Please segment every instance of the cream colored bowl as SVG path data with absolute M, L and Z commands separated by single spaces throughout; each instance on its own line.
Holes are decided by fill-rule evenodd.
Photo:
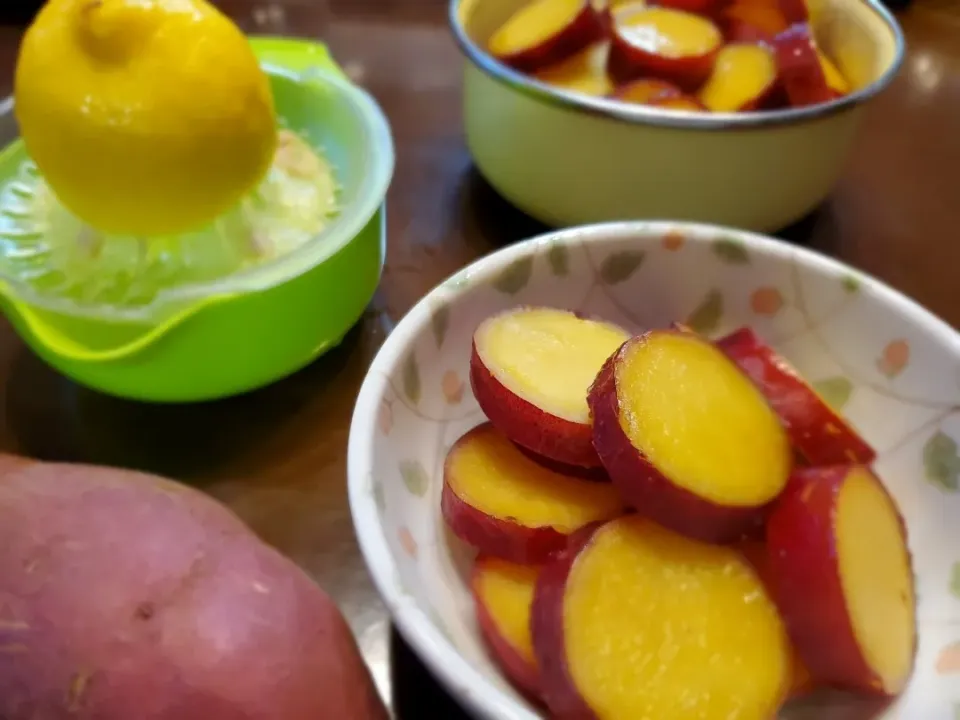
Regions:
M 815 107 L 746 114 L 704 114 L 629 105 L 554 89 L 502 65 L 484 51 L 489 37 L 525 0 L 451 0 L 450 24 L 466 58 L 464 85 L 464 119 L 467 142 L 479 171 L 506 198 L 523 211 L 549 225 L 561 226 L 622 219 L 665 218 L 716 223 L 758 231 L 778 230 L 810 212 L 826 197 L 838 178 L 867 101 L 890 83 L 904 56 L 904 39 L 896 20 L 875 0 L 808 0 L 817 41 L 856 88 L 844 98 Z
M 469 386 L 469 361 L 474 330 L 486 317 L 520 304 L 566 307 L 637 330 L 680 321 L 713 338 L 747 324 L 786 357 L 879 453 L 875 467 L 902 508 L 917 579 L 919 646 L 913 678 L 904 695 L 882 711 L 852 697 L 820 692 L 783 710 L 777 720 L 960 720 L 960 334 L 917 304 L 874 279 L 824 256 L 758 235 L 720 227 L 679 223 L 631 222 L 560 230 L 510 246 L 472 263 L 429 293 L 396 325 L 369 368 L 357 400 L 349 436 L 348 463 L 349 498 L 357 536 L 371 574 L 400 632 L 454 697 L 479 720 L 541 720 L 546 715 L 515 692 L 484 649 L 467 580 L 474 553 L 447 531 L 440 510 L 444 460 L 450 446 L 465 432 L 485 420 Z

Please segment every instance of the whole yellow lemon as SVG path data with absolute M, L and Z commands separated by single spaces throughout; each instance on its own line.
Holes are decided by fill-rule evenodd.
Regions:
M 277 127 L 270 85 L 245 36 L 228 18 L 204 0 L 48 0 L 23 38 L 15 76 L 15 110 L 26 149 L 62 203 L 80 218 L 103 232 L 158 235 L 196 228 L 228 209 L 261 180 L 269 169 L 276 147 Z

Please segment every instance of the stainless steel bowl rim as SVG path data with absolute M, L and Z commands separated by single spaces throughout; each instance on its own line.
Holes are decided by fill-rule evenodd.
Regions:
M 812 121 L 845 111 L 868 100 L 886 88 L 897 74 L 904 60 L 906 45 L 902 30 L 891 12 L 877 0 L 861 0 L 866 6 L 883 20 L 894 36 L 895 52 L 893 61 L 883 74 L 870 84 L 841 98 L 807 107 L 755 112 L 733 113 L 707 113 L 666 109 L 626 103 L 610 99 L 594 97 L 559 89 L 537 80 L 502 63 L 477 45 L 468 35 L 460 20 L 458 10 L 464 0 L 450 0 L 448 13 L 450 25 L 462 54 L 486 75 L 520 93 L 551 106 L 627 123 L 681 129 L 714 130 L 743 130 L 751 128 L 789 125 Z

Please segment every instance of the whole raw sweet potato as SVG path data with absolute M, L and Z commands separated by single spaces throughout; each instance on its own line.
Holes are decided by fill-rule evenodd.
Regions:
M 333 602 L 290 561 L 263 543 L 232 513 L 200 492 L 156 477 L 120 470 L 29 462 L 0 455 L 0 719 L 13 720 L 380 720 L 387 717 L 348 627 Z

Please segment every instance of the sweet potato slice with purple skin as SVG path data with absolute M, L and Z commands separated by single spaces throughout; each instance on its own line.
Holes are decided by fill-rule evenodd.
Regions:
M 767 45 L 758 43 L 728 43 L 718 52 L 712 73 L 698 93 L 699 100 L 712 112 L 742 112 L 758 110 L 766 106 L 768 100 L 778 87 L 778 72 L 774 53 Z
M 809 9 L 805 0 L 779 0 L 779 8 L 786 22 L 790 24 L 804 23 L 808 23 L 810 19 Z
M 539 672 L 533 649 L 530 628 L 530 616 L 536 583 L 540 570 L 540 566 L 522 565 L 486 556 L 477 557 L 471 579 L 471 588 L 474 598 L 478 624 L 482 635 L 493 657 L 506 675 L 521 691 L 532 699 L 540 700 Z
M 769 559 L 766 545 L 763 541 L 755 540 L 748 540 L 735 545 L 755 570 L 773 598 L 772 584 L 769 567 Z M 816 686 L 804 662 L 795 647 L 791 645 L 791 679 L 788 694 L 788 700 L 802 697 L 813 691 Z
M 561 90 L 576 92 L 591 96 L 604 96 L 613 91 L 613 84 L 606 71 L 607 59 L 609 51 L 609 41 L 604 40 L 591 45 L 561 62 L 542 69 L 535 74 L 536 79 Z
M 754 533 L 769 503 L 784 489 L 793 459 L 789 442 L 778 418 L 759 391 L 730 359 L 703 337 L 684 331 L 656 330 L 628 340 L 605 364 L 591 389 L 588 400 L 594 417 L 594 444 L 612 480 L 630 506 L 664 526 L 691 537 L 712 542 L 729 542 Z
M 725 4 L 726 0 L 658 0 L 655 6 L 663 7 L 701 15 L 710 16 L 714 14 L 721 6 Z
M 503 63 L 523 72 L 535 72 L 570 58 L 607 36 L 610 24 L 609 11 L 606 0 L 534 0 L 519 8 L 491 37 L 488 46 L 489 52 Z
M 830 87 L 816 50 L 816 46 L 810 26 L 805 23 L 797 23 L 775 36 L 773 45 L 777 60 L 780 84 L 783 89 L 791 107 L 804 107 L 828 102 L 836 98 L 836 92 Z
M 790 644 L 777 610 L 753 568 L 735 548 L 702 543 L 672 532 L 638 515 L 629 515 L 579 533 L 569 548 L 542 569 L 535 592 L 531 625 L 544 699 L 557 720 L 649 717 L 676 720 L 724 720 L 735 715 L 742 720 L 770 720 L 785 697 L 790 675 Z
M 563 475 L 599 482 L 610 482 L 610 478 L 606 471 L 602 466 L 598 467 L 586 467 L 570 465 L 552 460 L 539 455 L 518 444 L 517 448 L 529 458 L 538 464 Z
M 615 13 L 607 71 L 618 84 L 646 77 L 669 81 L 687 92 L 694 92 L 710 74 L 716 54 L 724 44 L 721 30 L 709 18 L 665 7 L 642 7 L 625 8 Z
M 880 696 L 892 696 L 903 692 L 912 673 L 917 643 L 915 587 L 906 529 L 894 500 L 871 470 L 862 464 L 797 469 L 767 522 L 768 565 L 772 590 L 793 641 L 815 681 Z
M 836 411 L 832 409 L 784 358 L 761 340 L 752 329 L 744 327 L 718 340 L 717 344 L 754 382 L 780 417 L 796 450 L 812 465 L 828 465 L 852 463 L 871 464 L 877 454 Z
M 775 35 L 786 29 L 788 25 L 777 0 L 734 0 L 725 5 L 719 13 L 719 19 L 727 42 L 756 42 L 771 45 Z
M 448 526 L 455 535 L 484 554 L 519 563 L 538 564 L 564 548 L 572 532 L 590 523 L 615 517 L 624 511 L 623 503 L 616 489 L 609 483 L 601 483 L 561 474 L 532 460 L 488 422 L 468 432 L 450 449 L 445 464 L 441 508 Z
M 828 86 L 836 97 L 842 97 L 849 93 L 851 89 L 849 82 L 837 66 L 835 62 L 823 52 L 821 48 L 817 47 L 816 52 Z
M 572 312 L 552 308 L 520 307 L 491 317 L 479 325 L 474 335 L 470 366 L 470 379 L 475 398 L 489 420 L 510 439 L 540 456 L 568 465 L 597 468 L 602 465 L 593 446 L 590 415 L 586 397 L 591 383 L 605 360 L 630 334 L 613 324 L 578 316 Z
M 674 84 L 661 80 L 650 78 L 641 78 L 618 87 L 611 98 L 624 102 L 644 105 L 653 103 L 666 98 L 674 98 L 683 96 L 683 91 Z

